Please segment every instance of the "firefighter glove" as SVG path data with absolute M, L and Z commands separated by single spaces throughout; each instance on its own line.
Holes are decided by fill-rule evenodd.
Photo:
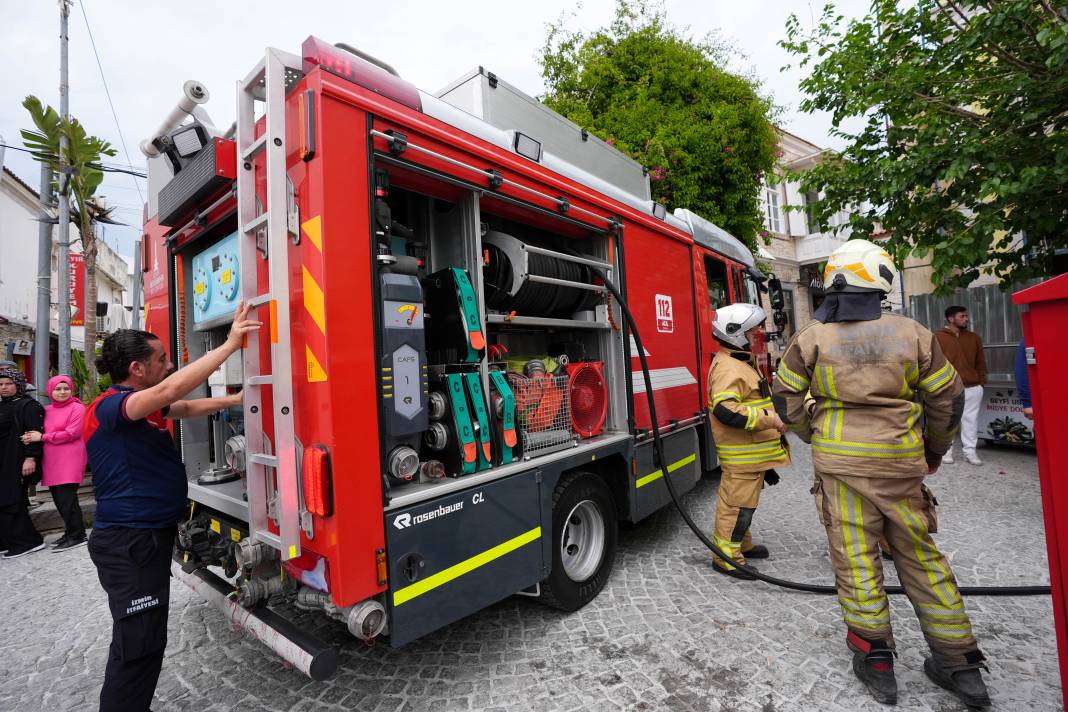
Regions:
M 769 486 L 774 486 L 780 483 L 780 475 L 774 469 L 770 469 L 765 472 L 764 477 L 764 482 Z

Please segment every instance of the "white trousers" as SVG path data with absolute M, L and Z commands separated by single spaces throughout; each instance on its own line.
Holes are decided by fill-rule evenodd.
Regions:
M 979 385 L 964 388 L 965 401 L 960 428 L 960 436 L 963 453 L 975 454 L 977 439 L 978 416 L 984 393 L 984 386 Z M 952 455 L 953 449 L 952 446 L 946 455 Z

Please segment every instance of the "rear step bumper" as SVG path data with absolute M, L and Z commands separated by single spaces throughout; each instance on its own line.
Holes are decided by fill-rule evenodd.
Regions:
M 300 629 L 294 624 L 268 608 L 250 610 L 243 607 L 229 597 L 236 590 L 228 582 L 206 569 L 198 569 L 190 573 L 185 573 L 177 561 L 171 561 L 171 574 L 219 609 L 232 624 L 239 629 L 248 631 L 251 636 L 268 647 L 294 667 L 315 680 L 322 681 L 333 675 L 338 665 L 337 650 L 310 634 Z

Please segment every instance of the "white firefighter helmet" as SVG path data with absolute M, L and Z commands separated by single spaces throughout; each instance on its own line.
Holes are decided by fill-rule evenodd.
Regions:
M 875 290 L 887 293 L 891 292 L 895 268 L 891 257 L 883 247 L 863 239 L 851 239 L 833 252 L 828 259 L 823 278 L 826 293 L 866 291 Z
M 713 336 L 720 341 L 739 349 L 748 349 L 748 342 L 746 332 L 764 323 L 766 319 L 766 314 L 760 306 L 746 303 L 737 303 L 717 308 L 712 325 Z

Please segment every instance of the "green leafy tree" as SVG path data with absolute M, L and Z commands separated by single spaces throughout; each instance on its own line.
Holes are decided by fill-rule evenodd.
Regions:
M 101 206 L 95 194 L 103 179 L 100 161 L 102 156 L 113 156 L 117 154 L 108 142 L 88 134 L 78 120 L 72 117 L 66 122 L 51 106 L 45 106 L 36 96 L 28 96 L 23 102 L 37 130 L 21 130 L 23 141 L 37 159 L 49 165 L 55 175 L 59 174 L 61 136 L 68 138 L 64 163 L 69 171 L 69 181 L 56 182 L 56 191 L 65 190 L 71 205 L 71 221 L 75 223 L 80 237 L 86 274 L 84 328 L 84 349 L 87 354 L 95 353 L 97 338 L 96 308 L 97 298 L 96 262 L 98 253 L 94 224 L 98 222 L 113 222 L 110 218 L 112 209 Z M 90 385 L 90 391 L 82 396 L 95 397 L 95 385 L 98 381 L 94 358 L 87 358 L 82 361 L 85 371 L 85 382 Z M 70 328 L 67 324 L 59 328 Z
M 840 156 L 796 175 L 806 189 L 825 190 L 825 198 L 814 208 L 821 217 L 852 207 L 852 229 L 866 235 L 880 225 L 894 234 L 888 244 L 897 257 L 929 255 L 940 292 L 966 286 L 982 273 L 993 274 L 1005 284 L 1050 274 L 1055 251 L 1068 245 L 1068 7 L 1064 2 L 1016 0 L 920 0 L 908 3 L 874 0 L 866 17 L 847 21 L 828 4 L 815 28 L 805 30 L 795 15 L 788 20 L 783 45 L 811 72 L 800 84 L 807 95 L 802 110 L 831 112 L 835 134 L 849 143 Z
M 760 95 L 757 81 L 724 70 L 730 47 L 711 35 L 697 41 L 670 26 L 663 9 L 652 9 L 643 1 L 618 0 L 615 19 L 609 26 L 587 33 L 566 29 L 564 19 L 551 25 L 539 58 L 546 87 L 545 104 L 641 163 L 648 168 L 654 199 L 670 208 L 685 207 L 706 217 L 754 247 L 763 224 L 759 204 L 759 181 L 772 170 L 777 153 L 777 136 L 771 121 L 774 109 L 770 100 Z

